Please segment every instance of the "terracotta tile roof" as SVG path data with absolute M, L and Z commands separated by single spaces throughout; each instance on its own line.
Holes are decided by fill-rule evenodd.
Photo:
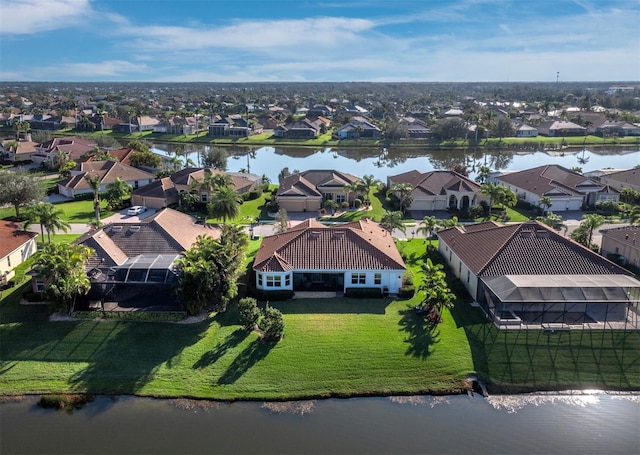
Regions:
M 88 264 L 88 268 L 97 267 L 109 267 L 122 264 L 128 258 L 143 255 L 180 254 L 191 246 L 199 235 L 218 238 L 220 234 L 219 229 L 195 224 L 193 218 L 188 215 L 166 208 L 147 218 L 138 223 L 112 223 L 96 231 L 88 232 L 74 242 L 85 245 L 95 249 Z
M 636 225 L 622 227 L 604 230 L 602 231 L 603 239 L 610 238 L 617 241 L 627 245 L 640 251 L 640 226 Z
M 446 229 L 438 233 L 439 238 L 450 247 L 470 269 L 474 274 L 482 276 L 520 275 L 541 275 L 622 274 L 629 275 L 629 272 L 579 244 L 562 236 L 541 223 L 534 222 L 505 225 L 486 223 Z
M 14 251 L 19 248 L 30 240 L 38 235 L 38 232 L 24 231 L 19 223 L 0 220 L 0 258 L 4 258 Z
M 460 191 L 481 192 L 481 186 L 472 180 L 454 171 L 433 171 L 424 173 L 414 170 L 394 176 L 390 176 L 388 180 L 391 185 L 397 183 L 407 183 L 413 186 L 415 192 L 420 192 L 429 195 L 439 195 L 446 194 L 446 190 L 455 191 Z
M 154 175 L 145 171 L 114 161 L 104 160 L 106 161 L 93 161 L 80 163 L 74 172 L 81 172 L 77 175 L 73 175 L 67 179 L 58 182 L 60 185 L 78 190 L 79 189 L 90 189 L 90 186 L 84 177 L 87 174 L 100 176 L 100 184 L 106 184 L 114 182 L 118 178 L 127 181 L 155 179 Z
M 546 165 L 526 170 L 504 174 L 497 177 L 497 180 L 507 183 L 522 189 L 541 196 L 546 195 L 551 193 L 555 194 L 559 193 L 569 195 L 579 195 L 584 194 L 584 190 L 596 188 L 600 189 L 604 186 L 594 181 L 594 180 L 577 173 L 558 165 Z
M 372 221 L 362 221 L 336 226 L 327 226 L 311 221 L 305 226 L 298 225 L 282 234 L 265 237 L 255 259 L 253 269 L 263 271 L 310 270 L 405 270 L 405 265 L 392 238 L 388 232 Z

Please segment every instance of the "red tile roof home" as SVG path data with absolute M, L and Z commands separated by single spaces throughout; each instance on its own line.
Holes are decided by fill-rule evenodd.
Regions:
M 59 152 L 63 152 L 72 160 L 78 160 L 86 153 L 92 152 L 96 148 L 96 143 L 77 137 L 61 137 L 57 138 L 54 138 L 39 145 L 38 148 L 39 149 L 38 154 L 55 156 Z
M 88 190 L 91 188 L 85 177 L 87 175 L 99 176 L 101 186 L 113 182 L 118 178 L 127 182 L 140 181 L 151 181 L 155 179 L 155 175 L 139 169 L 114 161 L 106 160 L 104 161 L 93 161 L 80 163 L 77 168 L 72 171 L 72 176 L 59 182 L 58 185 L 64 187 L 73 189 L 75 193 L 80 190 Z
M 398 183 L 408 183 L 413 186 L 414 192 L 421 193 L 428 195 L 442 195 L 446 194 L 447 190 L 452 191 L 481 192 L 481 186 L 477 183 L 465 176 L 454 171 L 433 171 L 424 173 L 414 170 L 401 174 L 388 177 L 389 186 Z
M 369 220 L 331 226 L 324 225 L 314 220 L 308 220 L 283 233 L 265 237 L 254 261 L 254 270 L 263 272 L 274 271 L 305 270 L 405 270 L 405 264 L 390 234 L 376 223 Z
M 542 223 L 532 222 L 504 225 L 492 222 L 487 222 L 461 227 L 454 227 L 438 232 L 439 239 L 446 244 L 476 276 L 528 275 L 593 275 L 614 274 L 631 275 L 631 273 L 585 247 L 559 234 Z
M 33 238 L 37 237 L 38 233 L 36 232 L 27 231 L 23 230 L 21 225 L 17 223 L 3 220 L 0 220 L 0 262 L 11 253 L 19 248 Z

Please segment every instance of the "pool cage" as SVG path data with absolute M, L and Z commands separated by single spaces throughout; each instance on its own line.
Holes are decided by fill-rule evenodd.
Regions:
M 640 281 L 625 275 L 507 275 L 494 277 L 482 277 L 479 283 L 478 303 L 488 317 L 499 329 L 536 329 L 557 330 L 609 328 L 613 329 L 634 330 L 639 329 L 640 297 Z

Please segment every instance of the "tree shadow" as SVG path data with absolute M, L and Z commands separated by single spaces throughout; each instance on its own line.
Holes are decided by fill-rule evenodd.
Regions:
M 198 369 L 205 368 L 214 363 L 224 356 L 229 350 L 237 346 L 248 336 L 249 332 L 243 329 L 238 329 L 233 332 L 222 342 L 210 351 L 205 352 L 197 362 L 193 365 L 192 369 Z
M 226 384 L 233 384 L 252 367 L 258 362 L 264 359 L 276 344 L 265 342 L 261 339 L 255 339 L 244 351 L 237 356 L 228 368 L 220 377 L 217 382 L 219 385 Z
M 407 333 L 405 340 L 408 346 L 404 354 L 423 359 L 427 358 L 433 351 L 433 346 L 439 342 L 439 337 L 440 333 L 437 328 L 437 324 L 429 322 L 422 314 L 417 314 L 413 308 L 399 311 L 401 318 L 399 322 L 402 331 Z

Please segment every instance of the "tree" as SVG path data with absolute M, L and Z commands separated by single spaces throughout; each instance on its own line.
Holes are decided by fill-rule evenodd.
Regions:
M 421 222 L 419 223 L 419 227 L 416 232 L 424 232 L 427 237 L 431 237 L 437 225 L 437 219 L 433 216 L 425 216 Z
M 264 341 L 278 341 L 283 337 L 285 325 L 283 316 L 281 312 L 275 308 L 272 307 L 267 304 L 262 318 L 260 322 L 260 329 L 264 332 Z
M 482 184 L 486 183 L 491 172 L 491 169 L 487 166 L 481 165 L 478 170 L 478 174 L 476 180 Z
M 35 254 L 34 269 L 41 280 L 45 283 L 43 294 L 50 301 L 53 308 L 58 311 L 65 311 L 69 314 L 73 312 L 77 296 L 87 294 L 91 286 L 89 279 L 84 270 L 84 266 L 91 253 L 90 249 L 80 245 L 65 243 L 58 244 L 46 244 Z
M 423 281 L 419 289 L 423 293 L 422 306 L 429 315 L 432 322 L 441 322 L 441 314 L 443 309 L 449 309 L 453 307 L 453 303 L 456 297 L 454 293 L 449 288 L 446 281 L 446 275 L 442 264 L 434 264 L 429 257 L 422 266 L 423 276 Z M 434 308 L 438 310 L 437 315 L 434 315 Z
M 605 222 L 605 218 L 601 215 L 597 214 L 584 214 L 580 226 L 584 226 L 587 232 L 587 242 L 586 246 L 590 246 L 592 242 L 593 231 L 599 227 Z
M 202 156 L 202 166 L 212 168 L 222 171 L 227 171 L 227 162 L 228 156 L 227 152 L 224 148 L 216 147 L 212 147 L 204 152 Z
M 337 207 L 338 209 L 338 204 L 332 199 L 328 199 L 323 202 L 323 207 L 328 210 L 330 210 L 332 215 L 335 214 Z
M 465 125 L 464 121 L 458 118 L 451 118 L 440 120 L 432 127 L 435 137 L 442 141 L 460 139 L 465 137 L 468 132 L 467 126 Z
M 555 230 L 567 229 L 567 225 L 563 223 L 563 218 L 559 215 L 552 212 L 547 212 L 545 216 L 539 217 L 535 220 L 539 221 Z
M 551 198 L 548 196 L 542 196 L 539 200 L 537 205 L 539 206 L 543 213 L 543 214 L 547 212 L 549 208 L 553 205 Z
M 400 212 L 404 215 L 407 209 L 413 201 L 412 193 L 414 188 L 411 184 L 407 183 L 396 183 L 391 186 L 387 192 L 387 197 L 393 195 L 397 200 Z
M 87 181 L 93 192 L 93 206 L 95 214 L 95 218 L 96 222 L 100 223 L 100 197 L 99 193 L 100 189 L 100 177 L 101 176 L 89 173 L 85 175 L 85 180 Z
M 502 212 L 505 213 L 506 212 L 506 208 L 510 207 L 514 207 L 517 203 L 517 198 L 514 192 L 505 185 L 499 185 L 500 190 L 497 195 L 496 199 L 496 203 L 500 204 L 505 210 Z
M 373 175 L 363 175 L 361 183 L 363 194 L 363 202 L 368 205 L 370 202 L 370 194 L 371 190 L 379 188 L 382 182 L 374 177 Z
M 504 137 L 511 137 L 515 135 L 515 131 L 512 123 L 509 118 L 504 117 L 499 119 L 496 123 L 495 129 L 495 133 L 500 139 L 500 140 Z
M 70 225 L 62 219 L 63 211 L 52 204 L 42 202 L 28 207 L 28 219 L 24 226 L 26 230 L 29 225 L 38 222 L 40 225 L 44 244 L 44 231 L 46 230 L 48 239 L 48 243 L 51 243 L 51 239 L 50 235 L 58 230 L 68 232 L 70 228 Z
M 124 198 L 130 196 L 132 190 L 132 186 L 125 181 L 117 177 L 114 182 L 108 183 L 106 186 L 106 198 L 108 202 L 111 207 L 122 207 Z
M 215 218 L 222 218 L 224 222 L 225 222 L 238 216 L 240 212 L 240 204 L 243 202 L 241 198 L 231 187 L 217 187 L 211 194 L 211 199 L 207 206 L 210 215 Z
M 253 330 L 256 326 L 261 316 L 261 312 L 257 305 L 256 299 L 250 297 L 246 297 L 241 299 L 238 303 L 239 319 L 240 324 L 247 330 Z
M 162 165 L 162 160 L 159 156 L 152 152 L 136 152 L 131 153 L 130 160 L 131 166 L 136 167 L 144 167 L 157 168 Z
M 0 206 L 7 204 L 14 206 L 16 219 L 20 219 L 20 208 L 40 201 L 44 198 L 46 194 L 42 180 L 29 174 L 26 170 L 19 169 L 14 171 L 0 170 Z
M 395 228 L 396 229 L 404 233 L 406 232 L 405 226 L 402 222 L 403 214 L 399 211 L 385 211 L 384 215 L 383 215 L 379 224 L 391 234 Z
M 275 220 L 276 221 L 274 229 L 276 233 L 282 233 L 287 231 L 289 227 L 289 220 L 287 212 L 283 207 L 280 207 L 276 215 Z
M 152 152 L 151 147 L 151 145 L 146 141 L 142 139 L 135 139 L 128 142 L 127 147 L 132 149 L 138 152 L 145 153 L 150 153 Z
M 635 206 L 630 212 L 629 217 L 629 221 L 631 225 L 636 225 L 640 224 L 640 206 Z

